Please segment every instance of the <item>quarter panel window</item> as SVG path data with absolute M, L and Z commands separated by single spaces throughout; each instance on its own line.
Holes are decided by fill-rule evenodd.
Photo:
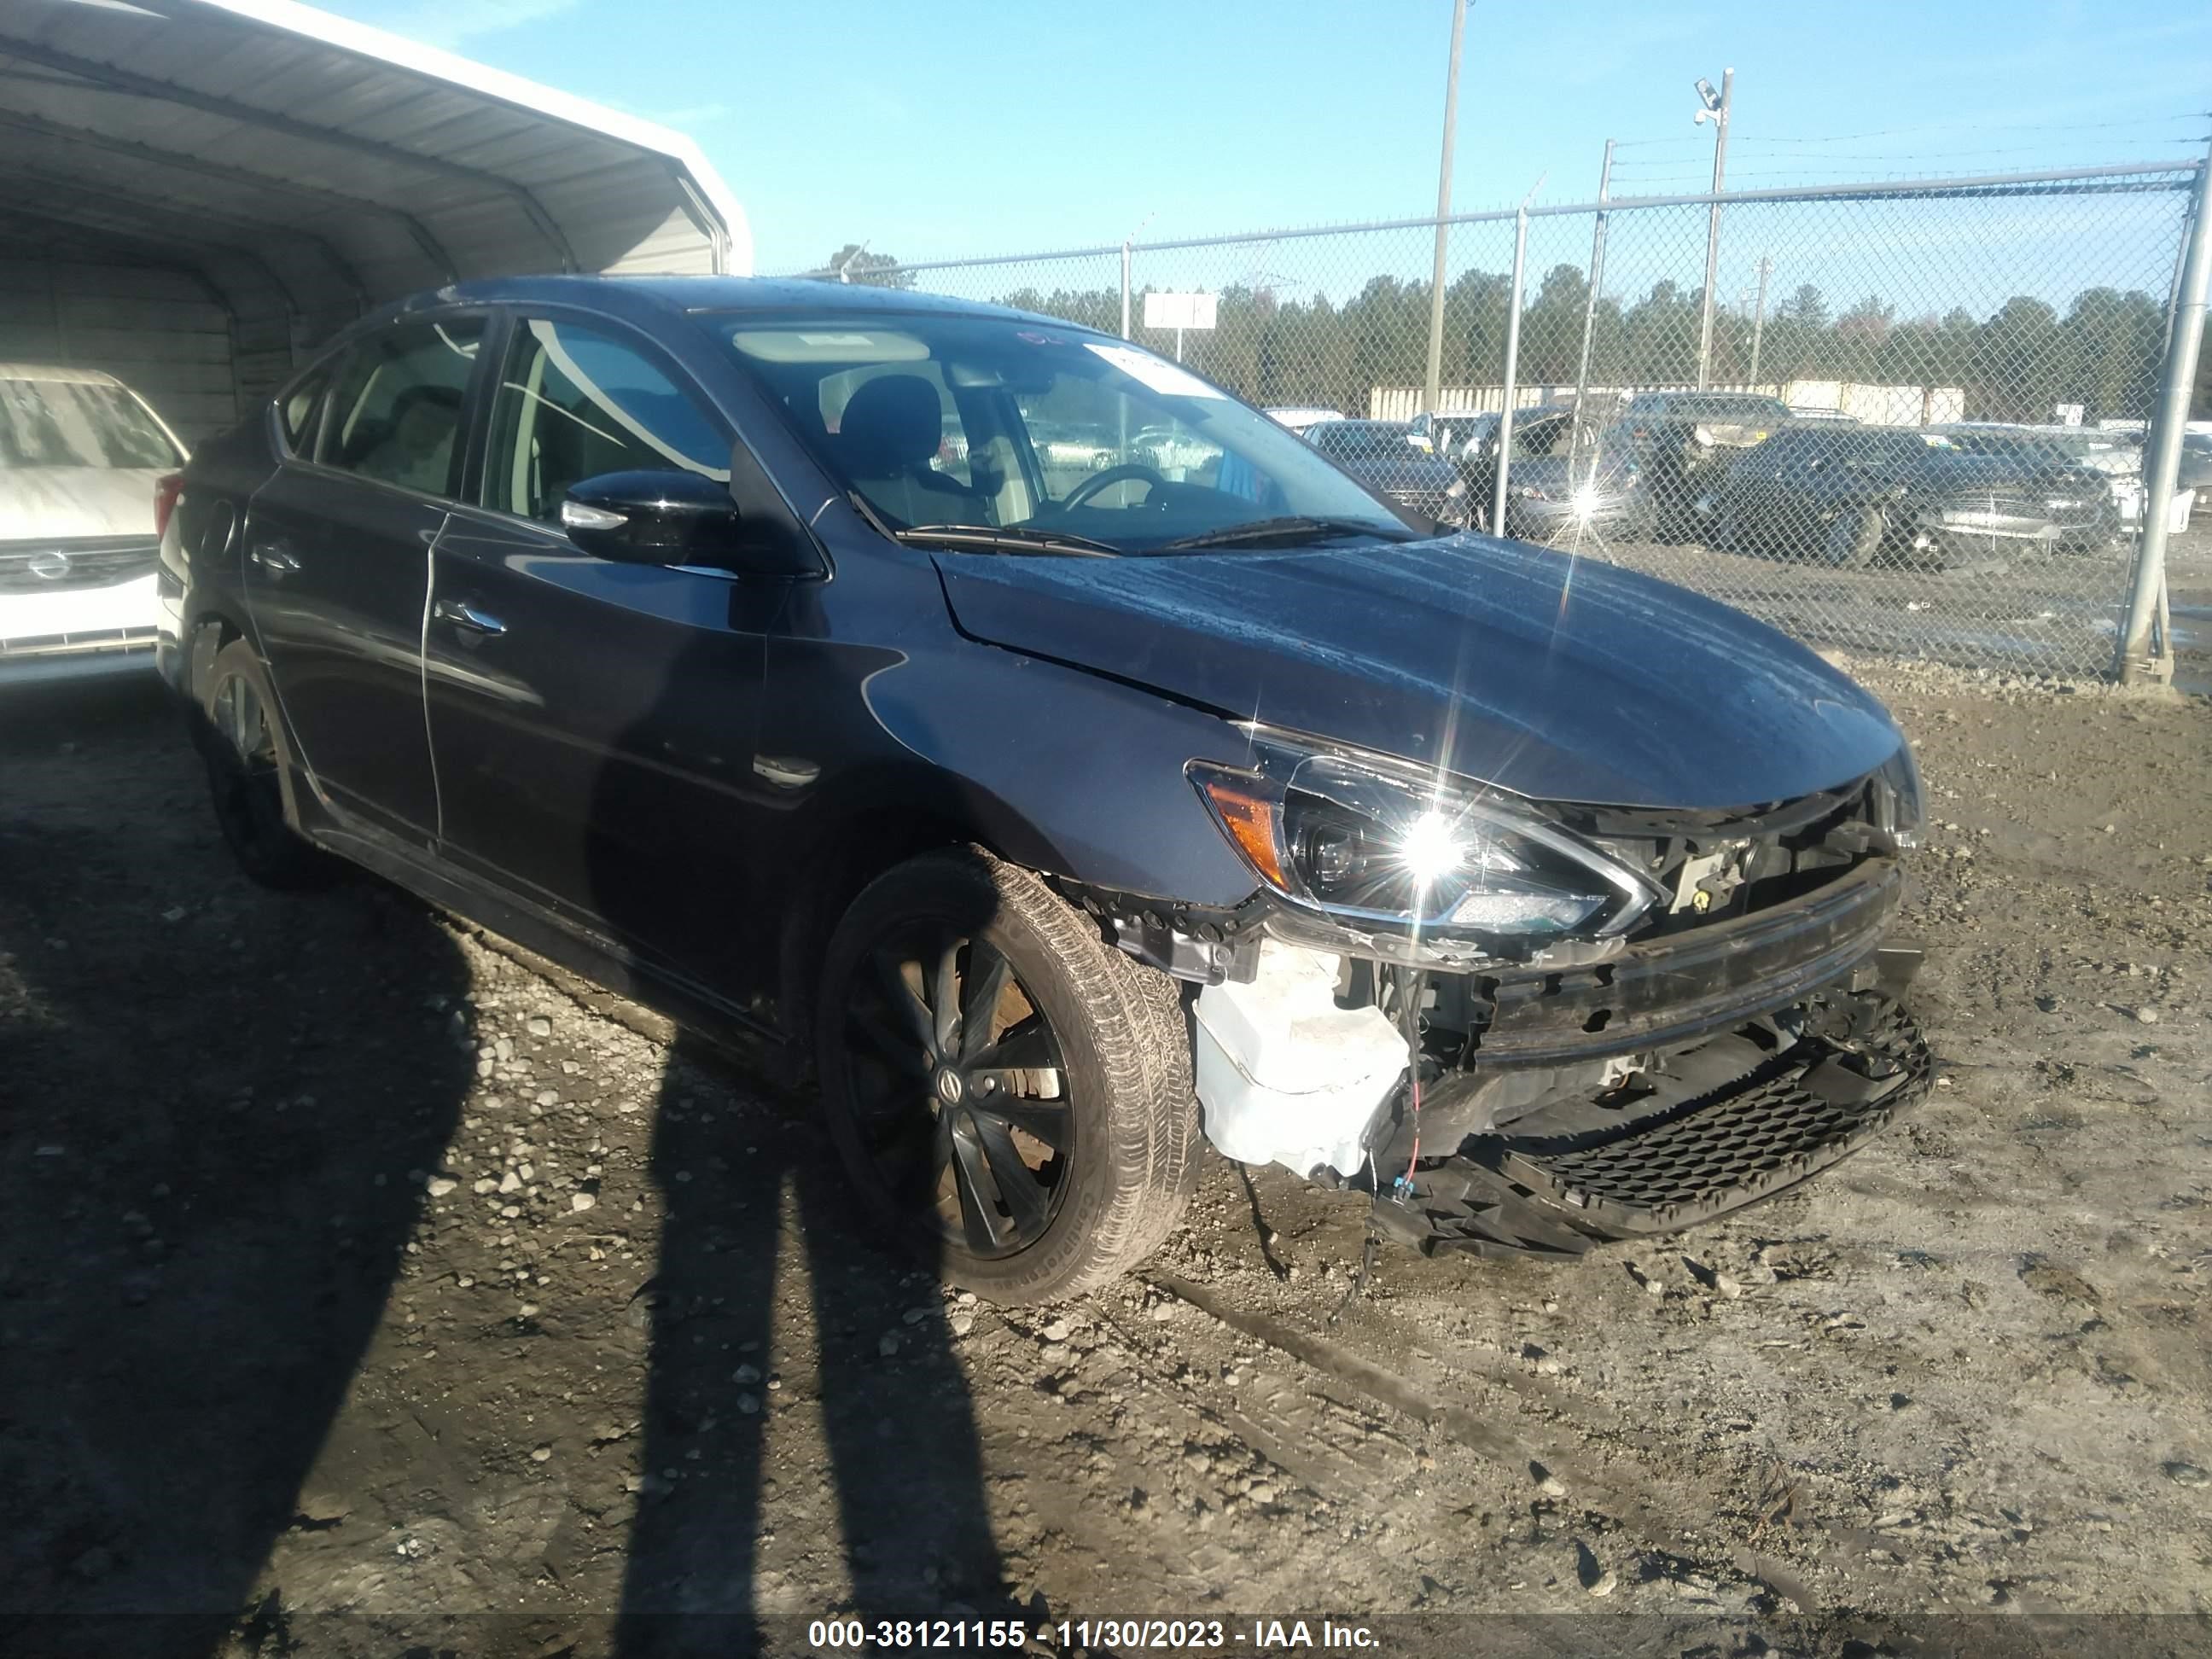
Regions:
M 484 325 L 480 318 L 465 318 L 401 325 L 367 340 L 351 350 L 339 372 L 317 453 L 322 465 L 426 494 L 449 496 L 462 446 L 459 441 L 465 396 Z
M 604 331 L 566 320 L 526 319 L 518 323 L 494 401 L 483 487 L 483 505 L 520 516 L 553 523 L 566 490 L 580 481 L 612 471 L 681 470 L 727 482 L 732 439 L 696 398 L 635 347 Z
M 310 451 L 330 376 L 327 370 L 318 372 L 285 397 L 279 405 L 279 423 L 286 445 L 296 453 Z

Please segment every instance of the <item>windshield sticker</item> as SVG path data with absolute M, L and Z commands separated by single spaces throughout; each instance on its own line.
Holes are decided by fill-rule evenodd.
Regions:
M 802 332 L 798 337 L 804 343 L 814 346 L 827 346 L 866 348 L 874 343 L 873 337 L 866 333 L 837 333 L 832 334 Z
M 1129 346 L 1086 342 L 1087 349 L 1151 390 L 1164 395 L 1221 399 L 1225 394 L 1173 363 Z

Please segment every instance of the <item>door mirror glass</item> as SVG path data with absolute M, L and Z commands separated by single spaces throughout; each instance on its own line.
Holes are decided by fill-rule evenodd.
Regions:
M 605 560 L 635 564 L 732 566 L 741 545 L 740 520 L 726 482 L 687 471 L 654 470 L 605 472 L 569 486 L 557 510 L 560 524 L 580 550 Z

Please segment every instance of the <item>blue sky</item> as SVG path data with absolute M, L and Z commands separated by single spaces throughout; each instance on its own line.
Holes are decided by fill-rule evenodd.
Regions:
M 888 0 L 322 0 L 328 9 L 688 131 L 748 208 L 761 271 L 805 267 L 849 240 L 910 259 L 1182 235 L 1425 213 L 1434 203 L 1449 0 L 1257 0 L 892 3 Z M 1954 3 L 1699 3 L 1695 0 L 1477 0 L 1467 27 L 1454 202 L 1462 210 L 1514 204 L 1541 180 L 1540 200 L 1571 203 L 1593 196 L 1603 139 L 1620 138 L 1615 193 L 1699 187 L 1711 164 L 1709 131 L 1692 125 L 1693 78 L 1737 70 L 1729 175 L 1738 187 L 2195 155 L 2212 119 L 2212 8 L 1954 0 Z

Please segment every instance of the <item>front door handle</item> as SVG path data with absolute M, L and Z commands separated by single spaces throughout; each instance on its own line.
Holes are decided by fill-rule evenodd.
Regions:
M 272 574 L 282 574 L 296 571 L 301 568 L 299 560 L 281 543 L 257 544 L 252 550 L 251 556 L 254 562 Z
M 437 601 L 432 609 L 435 617 L 471 632 L 489 635 L 498 635 L 506 632 L 506 623 L 465 601 L 445 599 Z

